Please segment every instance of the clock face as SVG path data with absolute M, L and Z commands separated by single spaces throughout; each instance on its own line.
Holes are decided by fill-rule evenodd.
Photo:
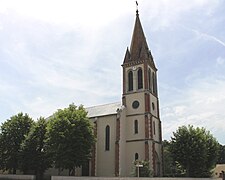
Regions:
M 139 101 L 135 100 L 134 102 L 133 100 L 132 106 L 135 110 L 136 109 L 139 107 Z

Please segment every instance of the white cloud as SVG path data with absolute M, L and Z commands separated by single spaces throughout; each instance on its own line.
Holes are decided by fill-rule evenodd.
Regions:
M 0 12 L 5 13 L 14 11 L 19 14 L 40 20 L 44 22 L 59 24 L 63 24 L 66 26 L 73 26 L 78 27 L 82 25 L 89 28 L 94 28 L 103 25 L 107 24 L 125 12 L 133 10 L 134 4 L 128 0 L 118 1 L 114 1 L 94 0 L 96 1 L 88 0 L 77 1 L 71 0 L 65 0 L 67 1 L 59 0 L 19 0 L 21 1 L 13 0 L 1 0 Z M 124 11 L 124 7 L 127 7 L 126 11 Z
M 194 32 L 198 37 L 199 38 L 203 38 L 207 40 L 212 40 L 216 42 L 225 47 L 225 42 L 224 42 L 216 37 L 205 33 L 199 31 L 195 29 L 187 28 L 186 26 L 186 29 L 188 29 Z
M 225 62 L 225 59 L 221 57 L 218 57 L 216 60 L 217 65 L 219 66 L 223 66 Z
M 209 130 L 221 141 L 225 142 L 221 137 L 217 137 L 217 133 L 225 130 L 225 126 L 224 122 L 225 116 L 224 112 L 225 102 L 225 77 L 222 78 L 218 77 L 212 77 L 208 78 L 200 78 L 196 80 L 193 80 L 192 86 L 188 87 L 187 88 L 182 95 L 183 102 L 178 99 L 174 99 L 173 103 L 166 107 L 167 108 L 162 108 L 162 115 L 161 119 L 163 120 L 164 126 L 164 136 L 168 139 L 172 134 L 179 126 L 191 124 L 197 126 L 204 127 Z
M 84 28 L 93 28 L 105 26 L 105 25 L 110 23 L 114 20 L 128 13 L 130 14 L 134 12 L 135 8 L 135 1 L 125 0 L 122 1 L 118 0 L 111 1 L 97 0 L 94 1 L 90 0 L 85 0 L 79 1 L 69 0 L 65 1 L 61 0 L 19 0 L 21 1 L 13 0 L 1 0 L 0 13 L 8 13 L 15 12 L 21 15 L 40 20 L 44 22 L 52 23 L 57 24 L 63 24 L 66 26 L 70 26 Z M 147 1 L 139 0 L 139 7 L 141 14 L 147 14 L 150 20 L 154 21 L 152 28 L 163 27 L 170 27 L 176 23 L 181 20 L 183 15 L 194 10 L 204 10 L 204 14 L 205 13 L 211 14 L 222 0 L 182 0 L 184 1 L 176 0 L 169 0 Z
M 120 100 L 120 75 L 121 71 L 120 66 L 123 57 L 116 53 L 118 45 L 114 47 L 110 46 L 106 47 L 106 40 L 108 41 L 107 46 L 111 41 L 111 44 L 117 44 L 117 38 L 105 39 L 108 35 L 107 30 L 91 31 L 80 31 L 61 28 L 57 25 L 51 25 L 38 21 L 30 20 L 18 15 L 11 15 L 7 17 L 3 15 L 6 19 L 17 19 L 13 22 L 3 23 L 5 31 L 0 35 L 8 40 L 0 43 L 3 48 L 0 51 L 6 58 L 2 58 L 0 62 L 15 73 L 6 72 L 6 80 L 2 75 L 0 79 L 5 83 L 1 83 L 6 90 L 1 94 L 6 94 L 7 90 L 9 95 L 4 97 L 7 102 L 7 106 L 10 106 L 11 114 L 17 113 L 21 111 L 26 112 L 36 119 L 38 116 L 48 116 L 56 110 L 56 109 L 66 107 L 69 103 L 73 102 L 87 106 Z M 110 33 L 110 37 L 115 36 L 117 31 Z M 16 34 L 7 32 L 13 32 L 13 28 L 17 28 Z M 119 48 L 121 52 L 125 52 L 125 45 L 122 50 Z M 14 101 L 10 98 L 15 95 Z M 11 78 L 11 82 L 6 81 Z M 18 74 L 16 78 L 14 74 Z
M 187 16 L 191 16 L 189 17 L 192 18 L 192 14 L 196 11 L 203 13 L 205 15 L 209 16 L 214 13 L 216 9 L 222 1 L 223 0 L 213 0 L 215 1 L 209 0 L 181 0 L 183 1 L 177 0 L 160 0 L 156 1 L 152 1 L 152 2 L 147 1 L 143 2 L 144 6 L 148 6 L 150 8 L 143 8 L 146 14 L 147 13 L 148 14 L 152 24 L 154 25 L 150 27 L 156 31 L 167 28 L 172 28 L 176 27 L 177 24 L 182 24 L 183 22 L 183 18 Z

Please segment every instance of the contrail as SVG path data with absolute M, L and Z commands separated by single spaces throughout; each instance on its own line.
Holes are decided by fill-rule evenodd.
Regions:
M 214 40 L 219 43 L 225 47 L 225 43 L 217 38 L 213 36 L 206 34 L 202 34 Z
M 213 40 L 217 42 L 223 46 L 225 47 L 225 42 L 222 41 L 216 37 L 205 33 L 203 33 L 195 29 L 190 28 L 183 26 L 181 27 L 185 27 L 184 28 L 191 31 L 195 33 L 200 36 L 205 37 L 208 39 L 209 39 Z

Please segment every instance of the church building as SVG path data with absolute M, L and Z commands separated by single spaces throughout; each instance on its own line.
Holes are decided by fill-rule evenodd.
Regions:
M 159 103 L 157 87 L 157 70 L 150 50 L 148 46 L 140 20 L 138 9 L 136 12 L 136 17 L 130 48 L 127 48 L 122 65 L 123 71 L 122 81 L 123 81 L 122 103 L 118 102 L 109 104 L 91 107 L 87 108 L 88 116 L 94 124 L 95 133 L 97 141 L 93 150 L 92 157 L 87 168 L 82 167 L 82 175 L 97 176 L 131 176 L 133 164 L 135 160 L 142 160 L 149 161 L 150 168 L 153 172 L 153 176 L 162 176 L 162 132 L 159 109 Z

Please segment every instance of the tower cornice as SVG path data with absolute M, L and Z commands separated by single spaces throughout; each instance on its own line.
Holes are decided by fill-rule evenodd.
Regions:
M 146 63 L 154 70 L 157 71 L 157 68 L 150 63 L 149 64 L 148 60 L 137 60 L 135 61 L 130 61 L 122 64 L 121 66 L 127 68 L 125 67 L 130 67 L 135 66 Z

